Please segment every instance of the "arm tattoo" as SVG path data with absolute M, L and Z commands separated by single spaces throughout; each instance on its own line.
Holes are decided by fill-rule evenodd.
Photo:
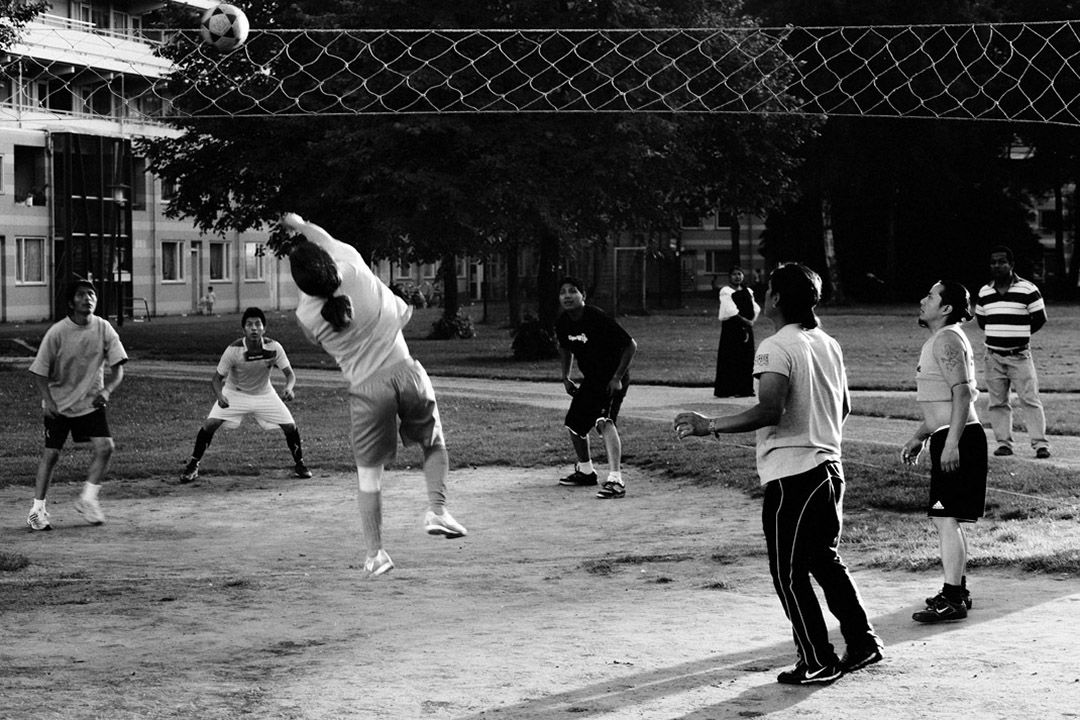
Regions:
M 950 343 L 945 346 L 941 363 L 943 368 L 947 371 L 954 371 L 964 363 L 964 353 L 960 348 L 955 345 Z

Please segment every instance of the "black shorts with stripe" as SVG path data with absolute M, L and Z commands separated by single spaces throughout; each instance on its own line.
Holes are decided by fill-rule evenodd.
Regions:
M 953 518 L 962 522 L 974 522 L 984 515 L 988 467 L 986 433 L 980 423 L 972 423 L 965 426 L 959 442 L 960 468 L 953 472 L 943 472 L 940 464 L 941 456 L 949 428 L 938 429 L 930 438 L 931 476 L 928 516 Z
M 44 416 L 44 435 L 46 448 L 59 450 L 63 448 L 69 434 L 76 443 L 86 442 L 93 438 L 102 437 L 111 437 L 110 430 L 104 408 L 99 408 L 91 413 L 75 417 L 60 415 L 53 417 Z
M 600 420 L 609 420 L 615 424 L 629 385 L 629 376 L 625 374 L 620 391 L 609 395 L 607 382 L 599 383 L 583 379 L 574 395 L 569 409 L 565 417 L 565 426 L 578 437 L 586 437 Z

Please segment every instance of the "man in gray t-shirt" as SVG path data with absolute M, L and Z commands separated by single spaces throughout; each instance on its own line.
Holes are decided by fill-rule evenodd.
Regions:
M 738 414 L 714 418 L 691 412 L 678 413 L 673 424 L 680 439 L 687 436 L 757 431 L 757 462 L 760 479 L 765 488 L 762 517 L 774 587 L 791 623 L 799 660 L 794 667 L 778 674 L 778 682 L 798 685 L 825 683 L 882 659 L 881 642 L 869 621 L 857 589 L 839 555 L 844 478 L 840 458 L 842 424 L 851 407 L 840 345 L 821 330 L 814 309 L 820 298 L 821 282 L 817 274 L 803 265 L 787 264 L 771 274 L 764 310 L 778 332 L 761 343 L 756 355 L 757 404 Z M 810 581 L 811 575 L 819 583 L 831 612 L 836 616 L 847 648 L 842 660 L 836 657 L 819 603 Z
M 52 529 L 45 503 L 53 472 L 69 433 L 75 442 L 92 442 L 93 455 L 81 496 L 73 506 L 90 524 L 99 525 L 105 521 L 97 499 L 100 486 L 106 474 L 114 447 L 105 411 L 109 399 L 123 379 L 123 364 L 129 359 L 116 331 L 109 322 L 94 315 L 97 300 L 95 288 L 89 281 L 76 281 L 67 290 L 69 314 L 47 331 L 29 369 L 41 397 L 45 432 L 45 447 L 37 470 L 35 496 L 26 524 L 34 531 L 46 531 Z

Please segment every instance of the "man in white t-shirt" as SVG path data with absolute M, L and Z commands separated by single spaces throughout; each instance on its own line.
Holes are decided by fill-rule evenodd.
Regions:
M 99 525 L 105 521 L 98 500 L 98 492 L 107 472 L 114 446 L 105 411 L 111 395 L 121 383 L 127 355 L 116 331 L 108 321 L 93 315 L 97 301 L 95 288 L 89 281 L 78 280 L 67 289 L 69 315 L 48 330 L 29 369 L 41 396 L 45 430 L 45 447 L 37 470 L 35 496 L 27 522 L 32 531 L 46 531 L 52 529 L 44 503 L 54 469 L 69 433 L 75 442 L 92 442 L 93 454 L 82 493 L 73 506 L 90 524 Z
M 793 630 L 799 660 L 793 668 L 780 673 L 777 682 L 800 685 L 829 682 L 882 659 L 882 643 L 870 623 L 858 591 L 838 553 L 841 530 L 844 481 L 841 459 L 842 424 L 851 407 L 842 353 L 838 342 L 821 330 L 814 309 L 820 299 L 821 279 L 816 273 L 803 265 L 790 263 L 777 268 L 770 276 L 764 311 L 777 331 L 758 346 L 753 372 L 758 384 L 756 405 L 738 414 L 713 418 L 689 411 L 678 414 L 673 422 L 679 437 L 757 431 L 757 468 L 765 491 L 762 516 L 773 583 Z M 810 581 L 812 575 L 822 589 L 830 611 L 837 617 L 847 649 L 842 660 L 836 657 L 820 606 Z
M 301 438 L 293 417 L 283 401 L 293 401 L 296 378 L 283 347 L 278 342 L 265 337 L 266 315 L 257 307 L 248 307 L 240 320 L 245 336 L 232 343 L 223 353 L 211 382 L 216 400 L 197 436 L 192 454 L 180 477 L 180 483 L 190 483 L 198 477 L 200 463 L 217 430 L 223 425 L 229 429 L 238 428 L 246 417 L 251 416 L 265 429 L 281 428 L 294 463 L 294 476 L 303 479 L 313 477 L 304 462 Z M 271 372 L 276 366 L 285 376 L 285 385 L 277 395 L 270 381 Z

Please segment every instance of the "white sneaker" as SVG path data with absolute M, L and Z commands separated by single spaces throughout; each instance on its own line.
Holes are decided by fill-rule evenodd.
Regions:
M 74 502 L 74 509 L 86 519 L 91 525 L 100 525 L 104 523 L 105 519 L 97 499 L 84 499 L 80 498 Z
M 431 535 L 441 535 L 448 539 L 458 538 L 468 535 L 467 529 L 453 518 L 449 512 L 444 509 L 443 515 L 437 515 L 432 511 L 427 511 L 424 520 L 424 527 L 426 532 Z
M 385 550 L 380 550 L 376 556 L 367 558 L 365 564 L 365 577 L 370 578 L 375 577 L 388 572 L 394 567 L 393 561 Z
M 38 510 L 32 510 L 29 514 L 27 520 L 27 525 L 34 531 L 48 531 L 52 529 L 49 520 L 49 516 L 45 508 Z

